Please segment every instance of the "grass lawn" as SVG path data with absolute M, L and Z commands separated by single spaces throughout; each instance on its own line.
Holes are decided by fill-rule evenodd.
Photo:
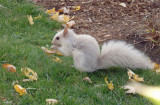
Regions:
M 128 80 L 127 71 L 126 69 L 118 68 L 111 68 L 107 70 L 100 71 L 92 73 L 82 73 L 78 71 L 72 66 L 73 62 L 71 58 L 67 57 L 60 57 L 63 61 L 62 63 L 58 63 L 53 61 L 53 55 L 48 55 L 38 47 L 50 45 L 51 41 L 57 30 L 61 28 L 60 23 L 49 19 L 49 16 L 45 14 L 43 9 L 41 7 L 37 7 L 33 4 L 22 0 L 0 0 L 0 64 L 0 105 L 6 105 L 10 104 L 15 105 L 46 105 L 46 99 L 56 99 L 60 102 L 57 104 L 72 105 L 118 105 L 149 105 L 151 104 L 149 100 L 137 94 L 133 95 L 126 94 L 124 90 L 118 87 L 125 85 Z M 135 73 L 144 78 L 145 84 L 154 85 L 160 85 L 160 76 L 153 72 L 149 71 L 136 70 Z M 30 68 L 35 71 L 38 75 L 38 81 L 23 82 L 22 80 L 26 78 L 21 72 L 21 67 L 26 67 Z M 27 89 L 28 94 L 21 96 L 17 93 L 12 85 L 13 81 L 17 80 L 18 84 L 25 88 L 37 88 L 35 89 Z M 1 66 L 5 63 L 13 64 L 17 69 L 19 76 L 15 73 L 9 72 Z M 30 25 L 27 18 L 27 15 L 37 16 L 40 14 L 43 18 L 34 20 L 34 25 Z M 114 86 L 114 90 L 110 91 L 106 85 L 102 85 L 105 84 L 104 78 L 108 75 L 108 80 L 113 82 Z M 88 75 L 94 83 L 92 84 L 81 80 Z M 2 100 L 6 97 L 6 101 Z

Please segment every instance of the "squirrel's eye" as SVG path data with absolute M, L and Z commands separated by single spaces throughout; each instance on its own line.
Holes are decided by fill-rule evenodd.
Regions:
M 61 38 L 57 37 L 55 38 L 58 40 Z

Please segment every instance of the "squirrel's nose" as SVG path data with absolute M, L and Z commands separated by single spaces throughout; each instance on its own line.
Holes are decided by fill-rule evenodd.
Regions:
M 50 41 L 52 42 L 50 43 L 54 45 L 56 43 L 54 41 Z

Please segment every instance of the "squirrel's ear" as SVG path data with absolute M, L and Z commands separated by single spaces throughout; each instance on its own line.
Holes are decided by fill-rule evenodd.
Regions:
M 68 27 L 66 26 L 63 32 L 63 36 L 66 37 L 67 37 L 68 31 Z

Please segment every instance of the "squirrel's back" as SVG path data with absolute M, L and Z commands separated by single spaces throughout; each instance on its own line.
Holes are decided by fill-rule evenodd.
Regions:
M 84 34 L 80 35 L 77 35 L 76 38 L 77 43 L 76 44 L 74 47 L 73 57 L 74 61 L 74 63 L 75 67 L 81 71 L 90 72 L 92 72 L 96 70 L 97 66 L 97 60 L 100 56 L 100 51 L 98 43 L 92 36 Z
M 149 61 L 149 59 L 145 54 L 134 48 L 134 46 L 123 41 L 108 41 L 110 42 L 106 43 L 102 46 L 102 50 L 99 64 L 100 66 L 100 68 L 108 68 L 112 66 L 119 66 L 127 68 L 137 69 L 135 68 L 151 69 L 153 68 L 153 64 Z

